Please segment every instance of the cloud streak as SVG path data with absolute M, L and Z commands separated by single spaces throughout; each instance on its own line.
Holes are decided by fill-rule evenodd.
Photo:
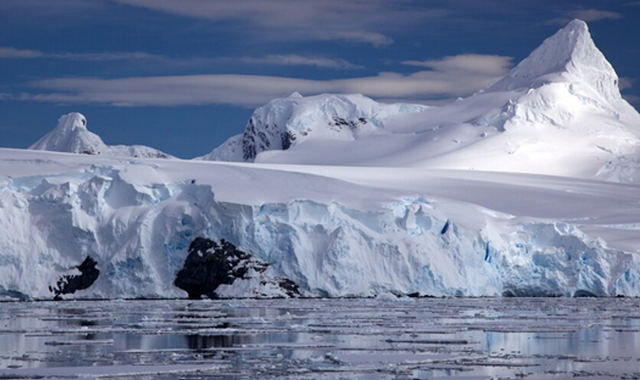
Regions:
M 279 55 L 269 55 L 262 57 L 245 57 L 237 59 L 240 62 L 252 64 L 261 64 L 287 66 L 309 66 L 326 69 L 342 70 L 359 69 L 363 67 L 351 63 L 345 60 L 341 59 L 313 56 L 304 56 L 293 54 L 283 54 Z
M 447 57 L 441 60 L 422 61 L 422 65 L 431 69 L 406 75 L 395 73 L 381 73 L 375 76 L 328 80 L 314 80 L 283 77 L 251 75 L 200 75 L 122 78 L 116 79 L 84 78 L 61 78 L 37 81 L 29 84 L 35 91 L 12 95 L 16 100 L 62 103 L 87 103 L 117 106 L 173 106 L 223 104 L 250 107 L 261 105 L 274 98 L 285 96 L 295 91 L 308 95 L 324 93 L 359 93 L 379 99 L 419 102 L 469 95 L 488 86 L 508 72 L 510 58 L 498 56 L 463 55 Z M 477 68 L 473 63 L 481 63 Z
M 270 36 L 282 40 L 346 41 L 354 43 L 362 43 L 380 47 L 392 44 L 394 40 L 386 33 L 435 17 L 441 17 L 448 12 L 440 9 L 417 9 L 407 1 L 371 0 L 352 0 L 348 1 L 338 0 L 298 0 L 294 1 L 284 0 L 245 0 L 223 1 L 193 0 L 115 0 L 122 4 L 185 17 L 216 22 L 228 22 L 246 26 L 245 30 L 256 32 L 263 34 L 266 30 Z
M 615 20 L 623 18 L 623 14 L 615 12 L 602 10 L 592 9 L 585 9 L 583 10 L 576 10 L 568 13 L 569 15 L 575 18 L 578 18 L 586 22 L 593 22 L 603 20 Z
M 142 52 L 109 52 L 87 53 L 49 53 L 37 50 L 19 49 L 11 47 L 0 47 L 0 59 L 40 59 L 44 58 L 66 60 L 89 61 L 110 61 L 133 60 L 165 60 L 164 56 L 150 54 Z
M 250 64 L 289 66 L 307 66 L 325 69 L 342 70 L 360 69 L 361 67 L 342 59 L 317 56 L 305 56 L 294 54 L 274 54 L 261 57 L 219 58 L 173 58 L 141 52 L 110 52 L 88 53 L 49 53 L 37 50 L 21 49 L 10 47 L 0 47 L 0 59 L 51 59 L 81 61 L 150 61 L 163 62 L 169 65 L 183 65 L 193 66 L 235 62 Z
M 580 19 L 586 22 L 595 22 L 605 20 L 616 20 L 621 19 L 625 16 L 621 13 L 603 10 L 593 9 L 576 9 L 568 12 L 564 12 L 565 17 L 556 18 L 548 21 L 547 24 L 554 24 L 563 25 L 575 18 Z
M 634 85 L 635 80 L 634 78 L 626 77 L 620 77 L 619 80 L 618 86 L 620 90 L 623 90 L 633 88 L 633 83 Z
M 494 55 L 462 54 L 464 55 L 448 56 L 438 60 L 414 61 L 403 61 L 402 64 L 407 65 L 427 68 L 442 72 L 454 72 L 458 71 L 464 73 L 475 73 L 499 76 L 504 74 L 512 65 L 512 57 Z

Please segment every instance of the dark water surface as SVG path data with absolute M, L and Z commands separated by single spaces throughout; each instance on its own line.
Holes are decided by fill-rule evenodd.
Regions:
M 419 379 L 442 378 L 473 379 L 513 378 L 548 379 L 580 378 L 589 379 L 640 379 L 640 299 L 529 299 L 270 300 L 196 301 L 97 301 L 0 303 L 0 378 L 120 378 L 153 379 Z

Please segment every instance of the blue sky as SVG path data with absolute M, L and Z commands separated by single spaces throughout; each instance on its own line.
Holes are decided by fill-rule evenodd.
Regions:
M 145 144 L 184 158 L 205 154 L 234 134 L 241 133 L 253 109 L 276 97 L 288 95 L 295 90 L 306 96 L 327 92 L 363 93 L 381 101 L 400 101 L 440 104 L 482 89 L 501 76 L 573 17 L 588 21 L 592 37 L 619 74 L 624 96 L 636 107 L 640 106 L 640 1 L 630 0 L 531 1 L 515 0 L 167 0 L 0 0 L 0 147 L 25 148 L 54 127 L 59 116 L 76 110 L 87 116 L 89 129 L 100 135 L 107 144 Z

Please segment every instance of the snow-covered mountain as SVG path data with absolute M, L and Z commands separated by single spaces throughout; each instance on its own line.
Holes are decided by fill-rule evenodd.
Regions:
M 255 111 L 243 134 L 233 137 L 205 158 L 228 161 L 252 161 L 265 163 L 443 168 L 531 173 L 631 182 L 639 180 L 638 167 L 640 160 L 640 115 L 619 95 L 617 74 L 595 45 L 584 22 L 575 19 L 535 50 L 505 77 L 484 91 L 442 107 L 422 108 L 403 105 L 399 107 L 380 105 L 364 97 L 345 106 L 329 94 L 317 97 L 278 99 Z M 336 118 L 347 122 L 357 132 L 335 130 Z M 373 121 L 365 126 L 358 124 L 360 118 Z M 294 143 L 281 144 L 281 136 L 285 142 L 295 137 Z
M 137 145 L 128 146 L 124 145 L 120 145 L 110 146 L 105 144 L 100 137 L 87 129 L 87 120 L 85 116 L 76 112 L 61 116 L 56 127 L 44 136 L 29 148 L 33 150 L 42 150 L 93 155 L 119 156 L 126 157 L 167 158 L 173 158 L 173 157 L 156 149 L 145 146 Z
M 618 94 L 615 72 L 594 45 L 583 22 L 575 21 L 546 41 L 507 76 L 483 92 L 440 108 L 403 105 L 382 105 L 359 95 L 326 95 L 277 99 L 255 112 L 245 132 L 210 154 L 214 161 L 127 159 L 101 154 L 80 156 L 29 150 L 0 149 L 0 297 L 25 298 L 81 297 L 320 296 L 373 296 L 382 294 L 448 296 L 640 296 L 640 188 L 637 169 L 640 116 Z M 46 140 L 78 152 L 99 152 L 105 144 L 77 128 L 83 119 L 77 115 L 68 120 L 71 130 Z
M 329 145 L 337 141 L 346 142 L 355 140 L 378 133 L 387 120 L 397 115 L 417 113 L 429 108 L 425 106 L 406 104 L 380 104 L 362 95 L 347 95 L 327 94 L 309 97 L 303 97 L 297 92 L 286 98 L 274 99 L 264 106 L 257 109 L 250 118 L 243 134 L 232 137 L 209 154 L 199 159 L 239 162 L 254 162 L 260 153 L 272 151 L 286 151 L 306 143 L 316 142 Z

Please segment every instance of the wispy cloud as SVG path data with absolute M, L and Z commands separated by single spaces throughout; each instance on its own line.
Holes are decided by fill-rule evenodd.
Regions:
M 371 32 L 359 30 L 355 30 L 353 31 L 334 31 L 325 33 L 315 34 L 313 38 L 326 41 L 336 40 L 349 41 L 359 43 L 364 43 L 369 44 L 375 47 L 381 47 L 393 44 L 394 40 L 391 38 L 380 33 Z
M 639 106 L 640 106 L 640 98 L 639 96 L 631 95 L 623 95 L 623 98 L 628 102 L 634 105 Z
M 568 13 L 569 15 L 575 18 L 578 18 L 586 22 L 593 22 L 603 20 L 615 20 L 623 18 L 623 14 L 615 12 L 602 10 L 592 9 L 584 9 L 582 10 L 576 10 Z
M 11 47 L 0 47 L 0 58 L 7 59 L 22 59 L 37 58 L 41 58 L 46 55 L 42 52 L 34 50 L 18 49 Z
M 305 56 L 294 54 L 275 54 L 259 57 L 235 57 L 213 58 L 194 57 L 174 58 L 142 52 L 109 52 L 87 53 L 50 53 L 36 50 L 18 49 L 11 47 L 0 47 L 0 59 L 51 59 L 85 61 L 151 61 L 162 62 L 172 66 L 201 66 L 219 63 L 237 62 L 248 64 L 291 66 L 304 66 L 337 70 L 359 69 L 363 67 L 342 59 L 317 56 Z
M 375 76 L 332 80 L 313 80 L 283 77 L 246 75 L 202 75 L 124 78 L 116 79 L 82 78 L 63 78 L 37 81 L 29 84 L 35 91 L 12 95 L 12 99 L 58 103 L 89 103 L 119 106 L 171 106 L 217 104 L 245 106 L 257 106 L 277 97 L 285 96 L 295 91 L 308 95 L 323 93 L 360 93 L 379 99 L 423 102 L 428 100 L 466 96 L 488 86 L 508 72 L 510 58 L 497 56 L 463 55 L 447 57 L 441 60 L 423 61 L 423 65 L 432 69 L 406 75 L 395 73 L 381 73 Z
M 57 17 L 63 15 L 68 15 L 72 14 L 74 18 L 79 15 L 98 10 L 104 10 L 107 5 L 102 1 L 70 0 L 57 0 L 53 2 L 49 0 L 2 0 L 2 9 L 10 14 L 28 14 L 31 16 L 39 15 L 44 16 L 53 16 Z
M 251 64 L 263 64 L 289 66 L 311 66 L 313 67 L 340 70 L 351 69 L 359 69 L 363 66 L 359 66 L 342 59 L 313 56 L 304 56 L 293 54 L 284 54 L 280 55 L 269 55 L 262 57 L 247 57 L 237 58 L 238 61 Z M 235 59 L 229 59 L 233 61 Z
M 403 61 L 402 64 L 412 66 L 428 68 L 442 72 L 458 72 L 469 73 L 476 72 L 476 73 L 499 76 L 504 74 L 512 65 L 512 57 L 494 55 L 464 54 L 463 55 L 449 56 L 439 60 L 413 61 Z
M 564 12 L 564 17 L 555 18 L 548 21 L 549 24 L 559 24 L 563 25 L 576 18 L 582 20 L 586 22 L 595 22 L 605 20 L 616 20 L 620 19 L 625 16 L 621 13 L 610 11 L 594 9 L 576 9 L 568 12 Z
M 172 0 L 115 0 L 120 3 L 186 17 L 219 22 L 230 22 L 247 24 L 246 30 L 264 34 L 265 30 L 269 36 L 280 39 L 315 40 L 335 40 L 369 44 L 377 47 L 389 45 L 394 41 L 386 32 L 425 20 L 434 17 L 441 17 L 447 12 L 440 9 L 418 9 L 407 1 L 369 0 L 298 0 L 294 1 L 284 0 L 245 0 L 223 1 L 189 0 L 176 1 Z
M 142 52 L 109 52 L 87 53 L 50 53 L 36 50 L 18 49 L 11 47 L 0 47 L 0 59 L 31 59 L 44 58 L 70 60 L 89 61 L 109 61 L 132 60 L 162 60 L 166 58 L 162 56 L 150 54 Z
M 627 89 L 632 88 L 635 81 L 635 79 L 634 78 L 626 77 L 620 77 L 619 80 L 618 86 L 620 90 L 624 90 Z

